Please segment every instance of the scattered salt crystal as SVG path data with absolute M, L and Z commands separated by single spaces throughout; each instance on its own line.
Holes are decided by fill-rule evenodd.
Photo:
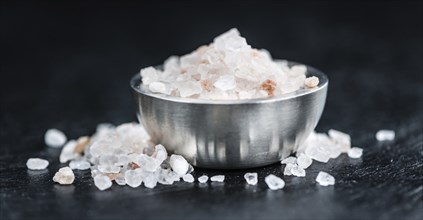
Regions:
M 300 167 L 296 164 L 291 168 L 291 170 L 290 171 L 292 175 L 299 177 L 304 177 L 306 174 L 304 169 Z
M 309 77 L 305 79 L 304 83 L 308 88 L 312 88 L 316 87 L 319 83 L 319 79 L 317 77 L 313 76 L 311 77 Z
M 29 160 L 28 158 L 26 165 L 28 169 L 33 170 L 42 170 L 47 168 L 49 164 L 50 163 L 46 160 L 38 158 L 30 158 Z
M 292 175 L 292 170 L 296 165 L 297 164 L 288 163 L 284 169 L 284 175 Z
M 142 181 L 142 177 L 140 172 L 137 170 L 129 170 L 125 172 L 124 179 L 126 184 L 134 188 L 135 188 L 141 185 Z
M 102 191 L 103 191 L 111 187 L 112 186 L 112 182 L 109 178 L 108 176 L 102 175 L 98 175 L 94 177 L 94 183 L 97 188 Z
M 194 178 L 192 175 L 193 174 L 186 174 L 183 176 L 182 177 L 185 182 L 189 182 L 190 183 L 194 182 L 195 179 Z
M 347 134 L 343 132 L 337 130 L 331 129 L 328 132 L 329 136 L 335 141 L 341 144 L 348 145 L 349 145 L 350 147 L 351 143 L 350 135 Z
M 69 161 L 70 160 L 75 159 L 78 155 L 79 154 L 75 153 L 75 149 L 77 145 L 77 143 L 75 140 L 71 140 L 66 143 L 66 144 L 62 149 L 59 159 L 61 163 L 65 163 Z
M 245 181 L 246 179 L 247 184 L 252 185 L 256 185 L 258 181 L 258 174 L 256 173 L 246 173 L 244 176 Z
M 69 167 L 73 170 L 86 170 L 90 168 L 91 166 L 91 165 L 88 161 L 82 160 L 73 160 L 69 163 Z
M 61 184 L 72 184 L 74 181 L 75 177 L 73 172 L 71 168 L 67 167 L 62 167 L 64 168 L 60 168 L 56 173 L 53 178 L 53 181 L 58 183 Z
M 216 175 L 214 176 L 213 176 L 209 179 L 213 182 L 223 182 L 225 178 L 225 176 L 223 175 Z
M 297 158 L 295 157 L 289 156 L 291 157 L 288 157 L 282 160 L 281 163 L 282 164 L 295 164 L 297 162 Z
M 376 139 L 379 141 L 391 141 L 395 139 L 395 131 L 391 130 L 379 130 L 376 134 Z
M 310 157 L 303 153 L 301 153 L 298 157 L 296 161 L 299 167 L 302 167 L 300 168 L 305 169 L 309 167 L 312 163 L 312 159 Z
M 276 190 L 281 189 L 285 186 L 285 182 L 280 178 L 272 174 L 269 174 L 265 179 L 265 181 L 268 186 L 271 190 Z
M 316 179 L 316 180 L 320 185 L 324 186 L 333 185 L 335 184 L 335 180 L 334 177 L 327 173 L 322 171 L 320 171 L 317 176 Z
M 52 128 L 54 129 L 49 129 L 45 134 L 44 139 L 47 146 L 55 148 L 58 148 L 62 146 L 66 143 L 67 139 L 65 135 L 62 131 Z
M 352 147 L 348 152 L 348 156 L 351 158 L 360 158 L 362 156 L 363 150 L 362 148 L 354 147 Z
M 314 145 L 313 147 L 309 147 L 305 150 L 305 154 L 311 158 L 315 160 L 320 162 L 327 163 L 330 158 L 330 153 L 327 149 L 320 145 Z
M 173 171 L 175 171 L 178 175 L 182 176 L 186 174 L 188 172 L 189 166 L 188 162 L 185 159 L 185 158 L 179 155 L 172 154 L 170 158 L 169 163 Z
M 209 179 L 208 176 L 204 175 L 203 175 L 199 177 L 198 180 L 200 183 L 206 183 L 208 180 Z

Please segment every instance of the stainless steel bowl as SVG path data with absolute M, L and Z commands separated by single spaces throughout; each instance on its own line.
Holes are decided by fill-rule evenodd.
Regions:
M 135 75 L 130 82 L 136 99 L 138 120 L 145 126 L 147 132 L 151 135 L 153 143 L 161 143 L 171 152 L 182 155 L 195 166 L 204 168 L 227 169 L 249 168 L 262 166 L 274 163 L 287 156 L 295 150 L 315 128 L 320 118 L 324 108 L 328 84 L 328 79 L 323 73 L 316 69 L 308 66 L 307 75 L 312 75 L 318 77 L 320 82 L 317 88 L 311 89 L 304 89 L 288 94 L 271 98 L 227 101 L 202 100 L 169 96 L 161 94 L 153 94 L 141 84 L 141 78 L 139 74 Z

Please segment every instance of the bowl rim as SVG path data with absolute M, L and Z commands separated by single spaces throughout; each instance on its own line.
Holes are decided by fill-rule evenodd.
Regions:
M 275 102 L 292 99 L 311 94 L 315 93 L 324 89 L 328 87 L 329 81 L 328 77 L 321 71 L 311 66 L 296 62 L 288 61 L 288 66 L 299 65 L 305 65 L 307 68 L 306 76 L 315 76 L 319 78 L 319 83 L 317 87 L 309 89 L 307 88 L 303 88 L 293 92 L 271 97 L 265 98 L 248 99 L 234 100 L 216 100 L 198 99 L 182 97 L 178 97 L 164 94 L 150 92 L 146 87 L 141 85 L 141 76 L 138 72 L 131 78 L 130 83 L 131 88 L 138 94 L 139 94 L 167 101 L 182 103 L 195 104 L 222 105 L 247 104 L 262 103 Z

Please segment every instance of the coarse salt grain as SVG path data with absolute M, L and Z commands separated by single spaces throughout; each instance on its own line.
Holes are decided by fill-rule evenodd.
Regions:
M 206 183 L 208 180 L 209 179 L 208 176 L 204 175 L 203 175 L 199 177 L 198 180 L 200 183 Z
M 188 172 L 189 166 L 189 165 L 185 158 L 180 155 L 176 155 L 175 154 L 171 155 L 169 163 L 173 171 L 175 171 L 178 175 L 182 176 L 186 174 Z
M 335 178 L 329 174 L 325 172 L 321 171 L 317 174 L 316 180 L 320 185 L 325 186 L 334 185 L 335 183 Z
M 288 157 L 282 160 L 281 163 L 282 164 L 295 164 L 297 162 L 297 158 L 295 157 L 289 156 L 291 157 Z
M 309 167 L 312 163 L 312 159 L 310 157 L 303 153 L 301 153 L 298 157 L 296 161 L 299 167 L 302 167 L 300 168 L 305 169 Z
M 185 182 L 193 183 L 195 179 L 194 178 L 192 175 L 193 174 L 186 174 L 183 176 L 182 177 Z
M 66 143 L 67 139 L 65 134 L 61 131 L 53 128 L 54 129 L 51 129 L 47 130 L 44 136 L 44 139 L 47 146 L 55 148 L 58 148 L 62 146 Z
M 285 182 L 280 178 L 272 174 L 270 174 L 265 178 L 265 182 L 271 190 L 276 190 L 284 188 L 285 184 Z
M 111 187 L 112 186 L 112 182 L 109 178 L 108 176 L 99 174 L 101 175 L 98 175 L 93 178 L 95 186 L 100 190 L 103 191 Z
M 53 181 L 58 183 L 61 184 L 66 185 L 71 184 L 74 182 L 75 178 L 74 174 L 71 168 L 67 167 L 62 167 L 64 168 L 60 168 L 56 173 L 53 178 Z
M 362 148 L 355 147 L 351 148 L 348 152 L 348 156 L 351 158 L 360 158 L 362 156 L 363 150 Z
M 91 166 L 91 165 L 88 161 L 82 160 L 73 160 L 69 163 L 69 167 L 73 170 L 86 170 L 90 168 Z
M 247 184 L 252 185 L 256 185 L 258 182 L 258 174 L 256 173 L 245 173 L 244 176 L 245 181 L 246 179 Z
M 47 168 L 49 164 L 50 163 L 46 160 L 38 158 L 31 158 L 29 159 L 28 159 L 26 164 L 28 169 L 33 170 L 42 170 Z
M 319 83 L 319 79 L 317 77 L 313 76 L 311 77 L 306 78 L 304 83 L 308 88 L 312 88 L 316 87 Z
M 376 139 L 379 141 L 391 141 L 395 139 L 395 131 L 391 130 L 379 130 L 376 134 Z
M 225 176 L 223 175 L 215 175 L 216 176 L 213 176 L 209 179 L 213 182 L 224 182 Z

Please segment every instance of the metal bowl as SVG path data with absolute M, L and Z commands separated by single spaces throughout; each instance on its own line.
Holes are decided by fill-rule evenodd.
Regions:
M 274 163 L 294 152 L 305 139 L 315 128 L 320 118 L 324 108 L 328 85 L 328 78 L 320 71 L 307 65 L 307 75 L 317 76 L 320 82 L 317 88 L 311 89 L 302 89 L 292 93 L 269 98 L 227 101 L 203 100 L 177 97 L 152 93 L 141 84 L 140 74 L 136 74 L 130 81 L 136 101 L 138 118 L 150 135 L 154 143 L 161 143 L 171 152 L 182 155 L 192 164 L 197 167 L 219 169 L 234 169 L 258 167 Z M 290 65 L 296 64 L 290 61 Z

